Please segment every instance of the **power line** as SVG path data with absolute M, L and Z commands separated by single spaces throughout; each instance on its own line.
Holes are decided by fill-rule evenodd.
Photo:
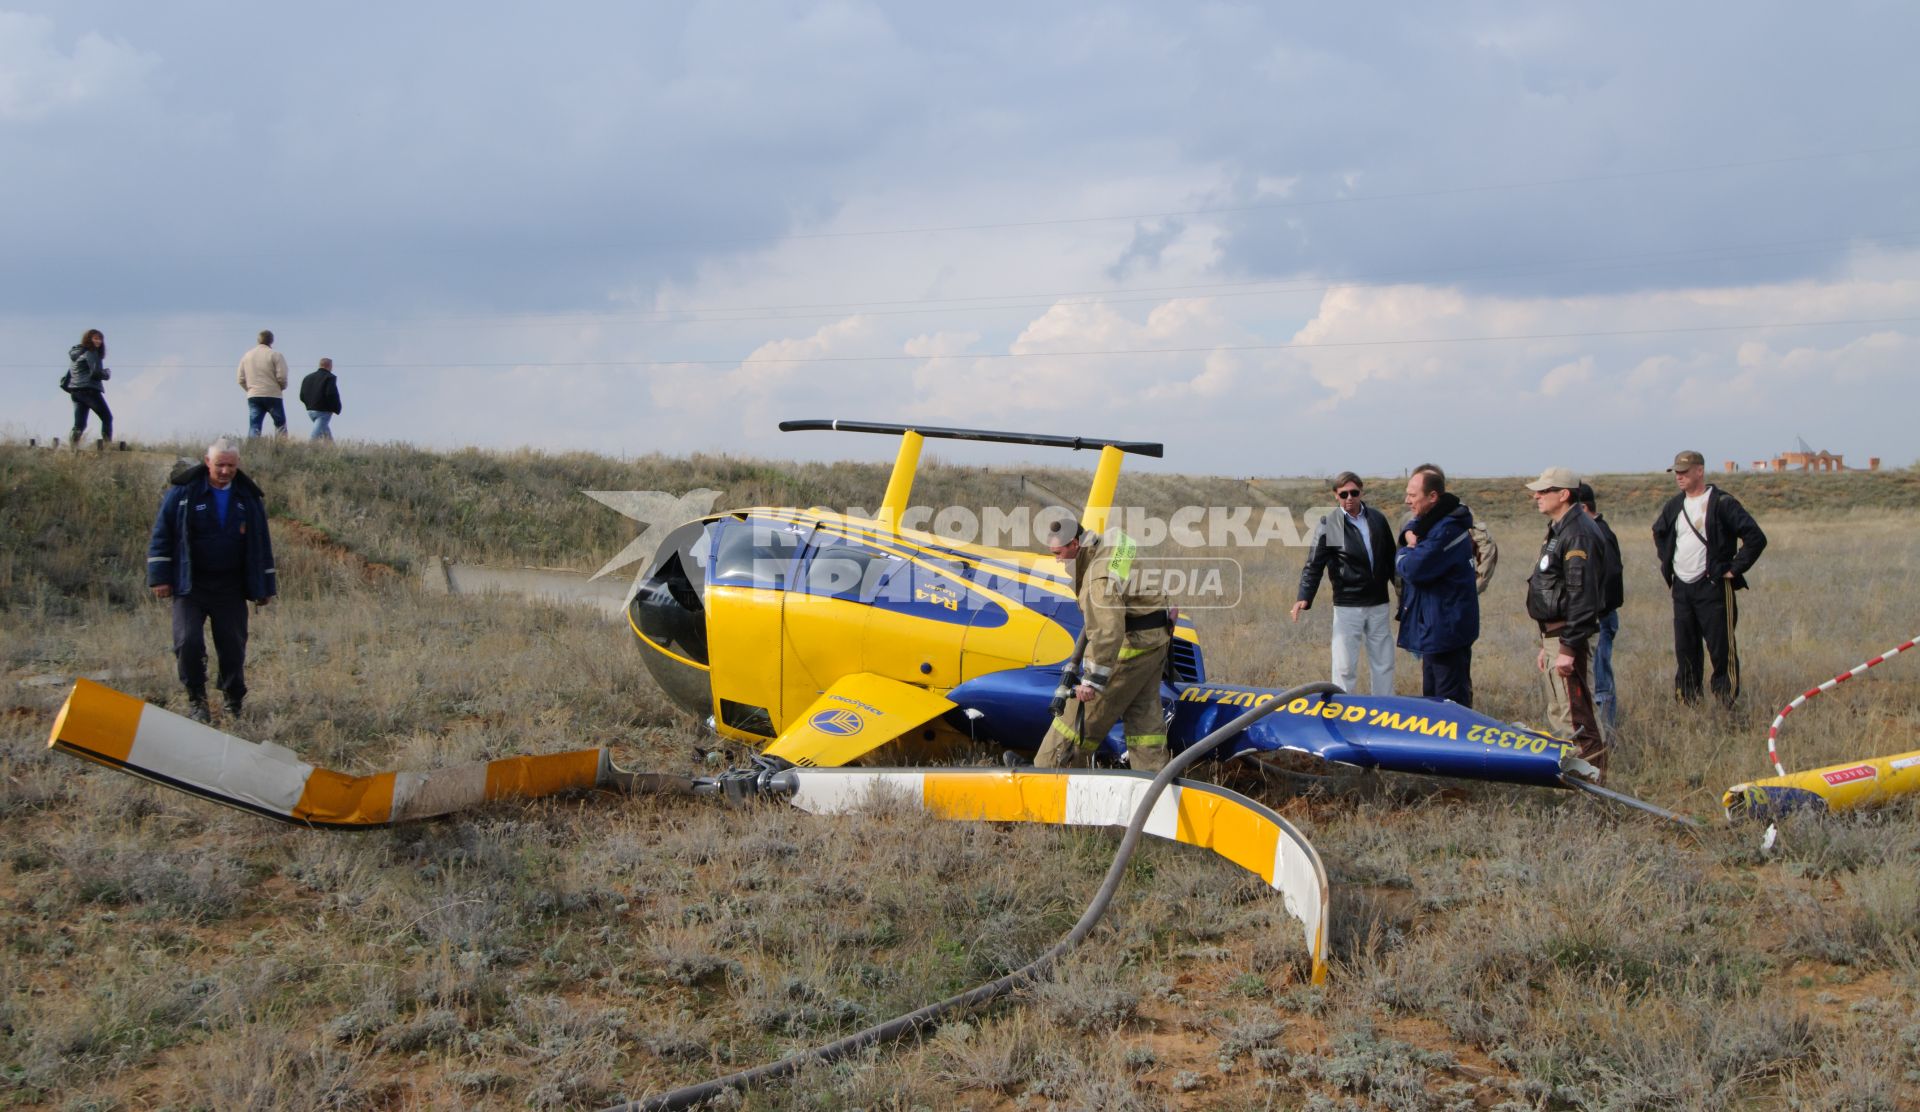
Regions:
M 904 228 L 792 234 L 778 237 L 768 242 L 1008 229 L 1106 222 L 1151 220 L 1195 216 L 1236 214 L 1433 197 L 1660 177 L 1900 152 L 1920 148 L 1920 143 L 1908 143 L 1844 152 L 1819 153 L 1595 175 L 1587 175 L 1525 181 L 1274 202 L 1250 205 L 1208 207 L 1139 214 Z
M 1920 149 L 1920 143 L 1904 143 L 1836 152 L 1821 152 L 1630 171 L 1342 196 L 1201 207 L 1150 212 L 956 224 L 791 233 L 718 239 L 649 240 L 626 244 L 594 243 L 595 249 L 637 251 L 736 248 L 794 242 L 1027 229 L 1281 211 L 1636 180 L 1871 156 Z M 302 253 L 303 258 L 377 257 L 397 253 L 415 257 L 422 255 L 527 254 L 545 250 L 541 245 L 510 246 L 499 244 L 450 245 L 434 248 L 410 244 L 390 250 L 309 250 Z M 275 258 L 274 252 L 175 252 L 169 258 Z
M 912 363 L 965 360 L 1006 360 L 1250 352 L 1558 340 L 1894 324 L 1920 321 L 1920 316 L 1880 318 L 1778 322 L 1544 333 L 1238 345 L 1214 345 L 1195 347 L 1079 350 L 1035 352 L 986 352 L 920 355 L 773 357 L 729 359 L 692 359 L 476 362 L 353 363 L 355 370 L 532 369 L 655 368 L 685 366 L 816 365 L 858 363 Z M 200 370 L 229 368 L 231 364 L 175 364 L 130 365 L 127 370 L 169 369 Z M 41 363 L 0 364 L 5 369 L 40 368 Z

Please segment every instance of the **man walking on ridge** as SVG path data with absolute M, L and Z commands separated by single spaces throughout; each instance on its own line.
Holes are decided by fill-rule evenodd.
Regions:
M 331 358 L 320 358 L 317 369 L 303 379 L 299 393 L 299 398 L 313 423 L 310 440 L 334 440 L 329 426 L 331 418 L 343 412 Z
M 264 418 L 270 415 L 276 424 L 276 435 L 284 438 L 287 434 L 287 423 L 282 396 L 289 383 L 289 372 L 285 358 L 271 347 L 275 338 L 270 330 L 262 330 L 258 335 L 258 343 L 243 356 L 238 366 L 236 381 L 247 395 L 249 415 L 249 439 L 261 435 Z

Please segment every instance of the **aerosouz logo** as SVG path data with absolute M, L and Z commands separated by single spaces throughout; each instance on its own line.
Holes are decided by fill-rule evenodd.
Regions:
M 860 713 L 850 710 L 827 710 L 815 714 L 809 720 L 809 726 L 822 733 L 838 736 L 849 736 L 857 734 L 864 728 L 864 721 Z

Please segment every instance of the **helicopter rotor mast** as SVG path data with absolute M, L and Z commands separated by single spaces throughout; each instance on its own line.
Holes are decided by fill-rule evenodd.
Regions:
M 900 435 L 903 439 L 883 498 L 879 518 L 896 533 L 909 501 L 922 443 L 927 438 L 1066 448 L 1070 450 L 1099 449 L 1101 456 L 1080 524 L 1083 529 L 1097 532 L 1103 529 L 1116 487 L 1123 454 L 1135 454 L 1161 459 L 1165 447 L 1160 443 L 1096 438 L 846 420 L 810 419 L 782 421 L 778 426 L 781 431 L 829 431 Z

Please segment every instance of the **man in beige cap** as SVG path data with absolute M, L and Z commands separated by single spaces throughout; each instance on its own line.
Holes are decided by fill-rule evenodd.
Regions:
M 1548 691 L 1548 720 L 1555 735 L 1578 744 L 1580 757 L 1604 773 L 1607 765 L 1606 744 L 1595 713 L 1590 670 L 1590 649 L 1605 603 L 1604 546 L 1590 518 L 1578 509 L 1577 492 L 1582 479 L 1565 467 L 1550 467 L 1527 486 L 1537 510 L 1552 521 L 1528 583 L 1527 612 L 1538 624 L 1543 644 L 1536 661 Z
M 1662 573 L 1673 597 L 1677 697 L 1685 703 L 1697 702 L 1702 692 L 1703 644 L 1712 664 L 1711 689 L 1722 705 L 1731 708 L 1739 693 L 1739 666 L 1735 631 L 1738 615 L 1735 592 L 1748 586 L 1745 576 L 1768 543 L 1764 532 L 1735 498 L 1706 484 L 1704 456 L 1696 450 L 1679 451 L 1669 469 L 1675 476 L 1678 492 L 1663 508 L 1652 527 Z

